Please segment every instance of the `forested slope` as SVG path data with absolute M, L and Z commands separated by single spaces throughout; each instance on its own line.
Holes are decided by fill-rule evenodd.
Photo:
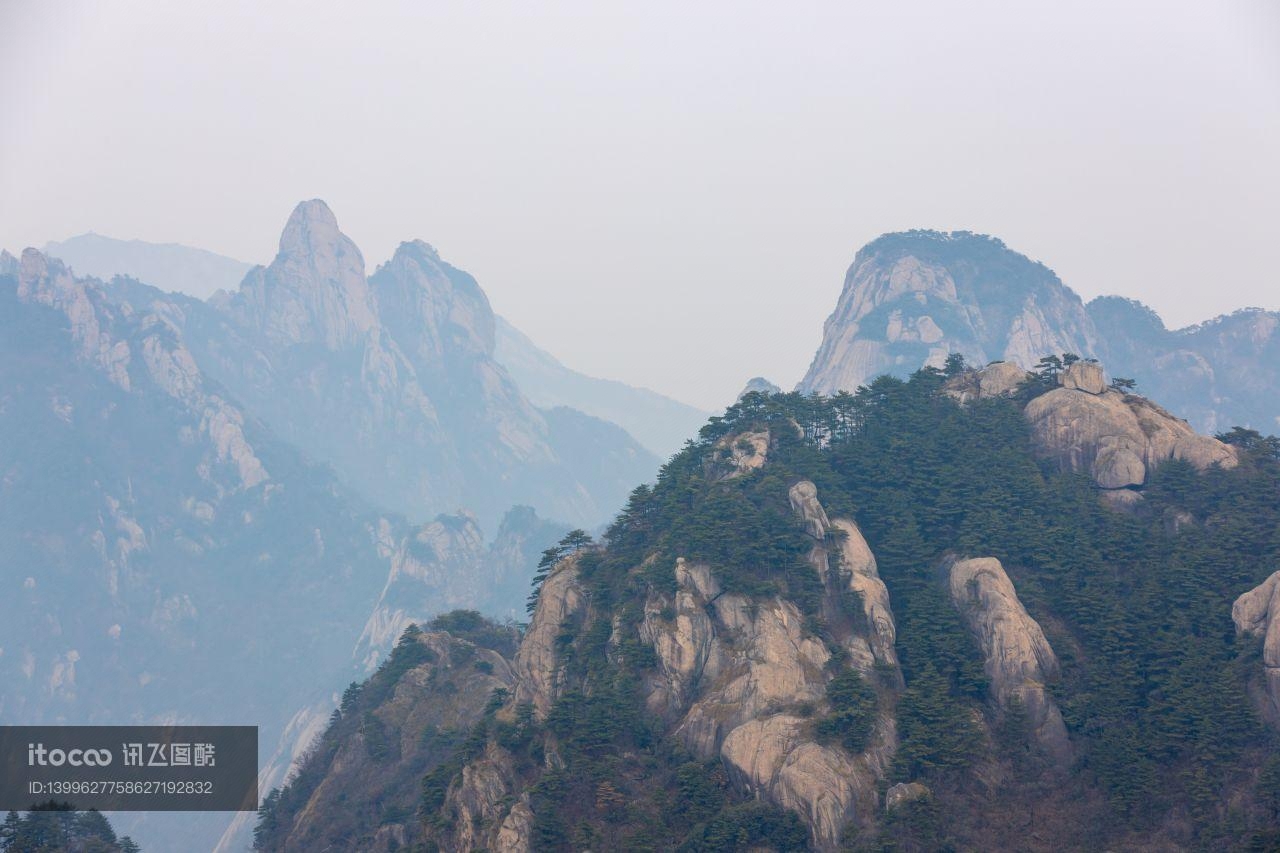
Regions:
M 1202 445 L 1212 463 L 1171 444 L 1163 456 L 1152 451 L 1125 501 L 1103 500 L 1086 458 L 1058 454 L 1027 418 L 1028 404 L 1053 394 L 1074 407 L 1079 374 L 1052 365 L 991 395 L 961 393 L 984 379 L 953 359 L 946 371 L 924 369 L 906 381 L 882 377 L 852 396 L 747 395 L 664 467 L 655 486 L 639 487 L 599 545 L 578 534 L 547 554 L 531 621 L 511 662 L 512 674 L 452 752 L 424 767 L 416 811 L 386 813 L 377 834 L 330 840 L 335 849 L 667 850 L 1266 849 L 1280 837 L 1280 743 L 1269 723 L 1262 642 L 1233 625 L 1232 604 L 1280 568 L 1280 442 L 1240 429 Z M 259 849 L 292 849 L 319 817 L 288 807 L 288 788 L 264 813 Z M 1168 414 L 1127 392 L 1097 388 L 1097 403 L 1155 418 Z M 301 776 L 329 773 L 316 757 Z

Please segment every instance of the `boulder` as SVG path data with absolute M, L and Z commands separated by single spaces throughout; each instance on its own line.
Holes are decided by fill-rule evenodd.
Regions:
M 1066 367 L 1058 376 L 1059 385 L 1064 388 L 1082 391 L 1091 394 L 1102 394 L 1107 388 L 1103 367 L 1095 361 L 1077 361 Z
M 584 613 L 587 601 L 580 586 L 576 554 L 562 559 L 544 581 L 539 594 L 536 608 L 513 664 L 516 679 L 514 693 L 515 703 L 530 702 L 537 718 L 544 719 L 559 694 L 561 667 L 556 645 L 563 623 Z
M 892 786 L 886 791 L 885 802 L 885 812 L 891 811 L 899 806 L 909 802 L 929 797 L 932 793 L 927 786 L 919 782 L 912 782 L 908 783 L 899 783 Z
M 1060 470 L 1087 472 L 1097 485 L 1107 490 L 1143 486 L 1152 467 L 1170 459 L 1183 459 L 1201 471 L 1216 464 L 1229 468 L 1238 464 L 1235 449 L 1215 439 L 1197 434 L 1187 423 L 1147 400 L 1108 389 L 1098 392 L 1063 386 L 1036 397 L 1024 409 L 1038 452 L 1056 462 Z M 1087 375 L 1077 379 L 1092 388 L 1097 386 Z
M 1258 586 L 1238 597 L 1232 606 L 1232 618 L 1238 633 L 1261 637 L 1263 642 L 1263 662 L 1266 694 L 1270 704 L 1267 716 L 1274 720 L 1280 720 L 1280 571 L 1276 571 Z
M 1044 683 L 1059 673 L 1058 661 L 1040 626 L 1026 611 L 1001 563 L 995 557 L 956 560 L 950 567 L 949 580 L 951 598 L 966 625 L 977 640 L 982 652 L 991 695 L 1000 707 L 1008 709 L 1017 702 L 1025 710 L 1037 741 L 1056 759 L 1065 760 L 1069 754 L 1069 744 L 1062 716 Z

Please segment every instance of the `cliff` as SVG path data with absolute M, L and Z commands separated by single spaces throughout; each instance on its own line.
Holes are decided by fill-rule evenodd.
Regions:
M 529 625 L 510 661 L 511 679 L 475 719 L 465 744 L 423 776 L 424 795 L 402 841 L 447 850 L 693 849 L 830 850 L 853 848 L 1040 850 L 1141 848 L 1183 850 L 1259 843 L 1277 829 L 1262 769 L 1276 763 L 1269 753 L 1270 646 L 1272 585 L 1258 565 L 1274 556 L 1280 512 L 1280 454 L 1265 439 L 1229 444 L 1198 438 L 1147 401 L 1107 389 L 1100 366 L 1084 363 L 1054 376 L 1005 369 L 882 379 L 850 399 L 749 394 L 666 465 L 654 487 L 640 487 L 599 544 L 573 537 L 550 551 Z M 1126 408 L 1146 441 L 1140 500 L 1119 514 L 1100 499 L 1090 455 L 1065 466 L 1027 410 L 1078 405 L 1073 394 Z M 1214 452 L 1204 459 L 1177 449 L 1183 439 Z M 361 849 L 327 835 L 334 849 Z

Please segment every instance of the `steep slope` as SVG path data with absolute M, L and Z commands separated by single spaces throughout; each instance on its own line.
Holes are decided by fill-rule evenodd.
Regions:
M 1057 391 L 1091 394 L 1089 370 L 1000 384 L 953 365 L 954 376 L 921 370 L 907 382 L 883 377 L 859 394 L 828 399 L 749 393 L 665 466 L 655 487 L 638 489 L 599 545 L 568 537 L 548 555 L 535 610 L 504 682 L 456 750 L 424 773 L 415 815 L 391 814 L 399 844 L 444 850 L 984 849 L 989 850 L 1250 849 L 1275 836 L 1280 759 L 1265 721 L 1271 660 L 1253 634 L 1270 633 L 1271 571 L 1280 555 L 1280 443 L 1233 433 L 1233 467 L 1161 456 L 1144 471 L 1141 501 L 1116 513 L 1084 470 L 1061 469 L 1058 448 L 1038 442 L 1026 409 Z M 297 825 L 299 794 L 286 788 L 262 825 Z M 369 849 L 344 836 L 317 837 L 334 850 Z M 368 784 L 375 791 L 404 769 L 393 763 Z M 330 731 L 350 750 L 359 743 L 336 723 Z M 266 837 L 259 849 L 289 849 Z
M 168 299 L 123 301 L 111 298 L 92 280 L 75 279 L 62 264 L 30 249 L 20 259 L 0 257 L 0 576 L 10 593 L 0 597 L 0 717 L 5 723 L 248 722 L 259 724 L 267 782 L 278 782 L 314 714 L 322 727 L 335 689 L 370 670 L 407 623 L 462 603 L 510 613 L 520 606 L 537 554 L 565 532 L 524 507 L 512 511 L 490 544 L 474 529 L 439 548 L 430 531 L 451 524 L 446 518 L 414 531 L 398 516 L 375 512 L 331 473 L 283 442 L 201 369 L 182 336 L 183 312 L 201 303 Z M 212 814 L 177 821 L 131 816 L 128 829 L 154 849 L 175 849 L 177 833 L 211 848 L 227 816 Z M 126 290 L 152 293 L 135 283 Z
M 117 275 L 127 275 L 168 291 L 176 291 L 201 299 L 207 298 L 219 290 L 234 290 L 254 265 L 206 250 L 178 244 L 160 244 L 137 240 L 120 240 L 92 233 L 88 233 L 44 245 L 43 252 L 46 256 L 59 259 L 81 277 L 91 277 L 107 280 Z
M 1099 297 L 1086 306 L 1101 337 L 1107 342 L 1107 359 L 1123 368 L 1123 375 L 1136 380 L 1140 388 L 1192 422 L 1198 429 L 1208 432 L 1225 431 L 1236 424 L 1270 432 L 1280 427 L 1280 313 L 1247 308 L 1182 330 L 1168 330 L 1157 315 L 1141 303 L 1118 297 Z
M 1029 370 L 1046 353 L 1067 353 L 1103 359 L 1118 376 L 1137 380 L 1139 388 L 1202 432 L 1213 433 L 1239 425 L 1270 432 L 1280 424 L 1280 315 L 1250 308 L 1179 331 L 1169 331 L 1153 311 L 1133 300 L 1112 296 L 1098 298 L 1086 305 L 1047 268 L 1015 252 L 996 239 L 966 232 L 913 231 L 885 235 L 859 250 L 849 270 L 837 306 L 824 327 L 823 341 L 798 390 L 831 394 L 839 390 L 852 391 L 881 373 L 904 377 L 924 365 L 940 367 L 948 354 L 957 352 L 976 365 L 999 359 Z
M 418 519 L 466 507 L 491 529 L 511 505 L 528 504 L 546 516 L 586 525 L 598 524 L 620 505 L 633 482 L 649 478 L 657 461 L 620 430 L 608 430 L 587 415 L 563 410 L 549 416 L 534 407 L 493 357 L 495 320 L 486 298 L 472 277 L 444 262 L 430 246 L 419 241 L 401 244 L 394 257 L 366 279 L 360 250 L 338 229 L 336 218 L 322 201 L 300 203 L 282 234 L 279 254 L 269 266 L 252 269 L 237 292 L 185 310 L 183 330 L 196 361 L 279 434 L 312 457 L 332 465 L 340 477 L 374 502 Z
M 571 408 L 619 425 L 656 456 L 665 459 L 680 449 L 684 442 L 694 437 L 709 414 L 654 392 L 615 381 L 588 376 L 566 367 L 553 356 L 539 348 L 522 333 L 498 316 L 494 359 L 508 371 L 521 389 L 535 405 L 545 408 L 560 407 Z
M 1082 356 L 1098 356 L 1099 341 L 1081 300 L 1046 267 L 1012 251 L 997 239 L 965 232 L 914 231 L 883 236 L 861 248 L 847 274 L 838 304 L 825 324 L 822 344 L 800 386 L 801 391 L 832 394 L 839 390 L 853 390 L 884 372 L 904 377 L 925 364 L 939 368 L 948 354 L 956 351 L 975 364 L 1004 359 L 1030 368 L 1045 353 L 1073 352 Z

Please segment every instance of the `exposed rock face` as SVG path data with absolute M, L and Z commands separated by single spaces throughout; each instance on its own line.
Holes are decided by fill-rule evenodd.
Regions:
M 623 503 L 634 483 L 650 477 L 658 462 L 620 429 L 569 409 L 542 411 L 533 406 L 494 358 L 496 322 L 486 297 L 473 278 L 443 261 L 435 250 L 419 240 L 401 244 L 392 259 L 366 278 L 363 258 L 323 201 L 299 204 L 283 231 L 279 252 L 270 265 L 252 269 L 237 292 L 204 303 L 161 293 L 136 282 L 113 282 L 111 292 L 121 304 L 139 310 L 164 303 L 166 316 L 181 332 L 195 363 L 284 439 L 333 466 L 344 480 L 377 504 L 419 519 L 466 506 L 490 529 L 513 504 L 528 504 L 543 514 L 586 526 L 598 525 Z
M 462 771 L 461 783 L 449 792 L 449 802 L 454 808 L 457 818 L 453 833 L 445 838 L 442 847 L 449 853 L 466 853 L 473 850 L 489 848 L 483 835 L 484 827 L 495 823 L 507 809 L 506 802 L 513 792 L 513 784 L 516 777 L 511 756 L 502 748 L 490 742 L 481 758 L 466 765 Z M 514 822 L 507 836 L 518 830 Z M 496 848 L 516 850 L 522 849 L 515 845 L 511 848 Z M 502 826 L 506 826 L 507 820 L 503 819 Z M 526 802 L 523 811 L 529 810 Z
M 1063 388 L 1082 391 L 1094 395 L 1102 394 L 1107 388 L 1104 371 L 1100 363 L 1087 361 L 1079 361 L 1073 363 L 1065 368 L 1059 378 L 1059 383 Z
M 377 325 L 364 270 L 364 259 L 355 244 L 339 231 L 336 218 L 325 203 L 319 199 L 301 202 L 290 216 L 280 240 L 279 252 L 269 268 L 256 267 L 242 283 L 234 309 L 245 324 L 260 328 L 269 341 L 284 346 L 315 341 L 332 350 L 357 343 Z
M 508 661 L 496 652 L 440 632 L 422 633 L 417 639 L 429 652 L 429 659 L 401 676 L 388 698 L 340 731 L 348 733 L 336 744 L 326 766 L 317 769 L 317 780 L 293 815 L 285 843 L 275 848 L 289 853 L 327 848 L 380 852 L 399 849 L 416 831 L 415 810 L 419 799 L 422 773 L 449 755 L 437 745 L 442 738 L 465 731 L 479 719 L 494 689 L 510 687 L 514 677 Z M 510 760 L 495 749 L 467 770 L 460 788 L 452 793 L 463 819 L 457 822 L 465 851 L 485 844 L 476 837 L 472 816 L 490 816 L 507 792 Z M 395 806 L 405 817 L 388 821 L 375 817 L 392 814 Z M 331 847 L 339 839 L 347 839 L 348 847 Z M 401 768 L 420 768 L 417 772 L 405 773 Z
M 1216 464 L 1230 468 L 1237 464 L 1235 449 L 1217 440 L 1196 434 L 1188 424 L 1146 399 L 1101 387 L 1101 366 L 1077 362 L 1059 376 L 1060 387 L 1034 398 L 1024 410 L 1040 452 L 1057 461 L 1062 470 L 1086 471 L 1098 486 L 1110 490 L 1143 485 L 1150 468 L 1168 459 L 1182 459 L 1202 470 Z
M 1114 295 L 1095 299 L 1086 306 L 1046 268 L 1006 248 L 999 240 L 972 234 L 916 231 L 882 236 L 860 250 L 850 268 L 837 307 L 825 324 L 823 342 L 798 390 L 830 394 L 841 389 L 851 391 L 882 373 L 903 377 L 925 365 L 940 367 L 949 353 L 960 353 L 973 365 L 999 358 L 1029 369 L 1044 355 L 1069 353 L 1102 359 L 1118 376 L 1136 379 L 1142 390 L 1209 435 L 1240 424 L 1270 434 L 1280 426 L 1280 313 L 1248 308 L 1185 329 L 1170 331 L 1149 307 Z
M 559 694 L 561 668 L 556 643 L 565 621 L 582 618 L 586 609 L 586 600 L 579 583 L 576 555 L 562 560 L 542 584 L 536 608 L 513 665 L 516 675 L 514 698 L 515 703 L 531 703 L 539 720 L 544 718 Z
M 726 437 L 717 442 L 717 459 L 721 462 L 724 469 L 723 477 L 727 479 L 748 474 L 764 466 L 767 460 L 771 434 L 766 430 L 741 433 Z
M 967 626 L 977 639 L 984 655 L 984 667 L 993 697 L 1001 707 L 1008 708 L 1012 702 L 1020 703 L 1025 710 L 1037 740 L 1052 755 L 1061 760 L 1069 755 L 1069 744 L 1062 716 L 1045 686 L 1046 681 L 1059 675 L 1058 661 L 1039 625 L 1025 610 L 1000 562 L 992 557 L 957 560 L 950 568 L 949 583 L 951 597 Z
M 1280 572 L 1275 572 L 1257 587 L 1241 595 L 1234 603 L 1232 609 L 1232 618 L 1238 632 L 1261 637 L 1263 641 L 1263 660 L 1266 693 L 1271 706 L 1267 715 L 1273 722 L 1280 720 Z
M 982 369 L 966 371 L 948 380 L 944 387 L 944 392 L 963 404 L 975 400 L 1012 395 L 1032 374 L 1012 362 L 996 361 Z
M 882 373 L 904 376 L 924 365 L 941 367 L 948 353 L 961 352 L 971 363 L 984 364 L 997 357 L 1030 368 L 1044 354 L 1068 352 L 1095 356 L 1099 341 L 1080 300 L 1045 267 L 1007 249 L 1001 241 L 964 232 L 950 234 L 916 231 L 883 236 L 860 250 L 848 272 L 839 302 L 824 326 L 823 342 L 798 390 L 825 394 L 853 390 Z
M 901 805 L 930 796 L 931 792 L 927 785 L 917 782 L 899 783 L 892 786 L 886 791 L 886 812 L 891 811 Z
M 1136 380 L 1141 391 L 1187 419 L 1199 431 L 1210 434 L 1241 424 L 1267 434 L 1280 429 L 1280 394 L 1280 312 L 1246 308 L 1181 330 L 1169 330 L 1151 309 L 1133 300 L 1111 296 L 1094 299 L 1086 307 L 1102 338 L 1107 342 L 1106 362 L 1119 374 Z
M 158 720 L 205 724 L 248 713 L 259 723 L 265 747 L 287 737 L 291 714 L 314 703 L 317 692 L 350 682 L 349 653 L 391 564 L 372 536 L 379 519 L 328 471 L 285 444 L 203 371 L 184 334 L 189 300 L 112 301 L 98 282 L 73 278 L 61 263 L 31 250 L 0 279 L 0 456 L 0 576 L 18 579 L 17 593 L 0 597 L 0 708 L 7 722 Z M 181 840 L 152 833 L 152 844 L 169 849 L 213 846 L 227 821 L 223 815 L 185 820 Z M 386 536 L 396 542 L 404 535 L 398 520 L 388 519 Z M 193 655 L 210 665 L 192 666 Z
M 640 635 L 655 651 L 660 669 L 647 685 L 649 710 L 667 720 L 674 735 L 699 757 L 720 756 L 736 785 L 802 815 L 820 849 L 834 848 L 849 820 L 867 821 L 875 808 L 875 780 L 883 778 L 897 745 L 891 706 L 882 707 L 867 750 L 859 755 L 813 741 L 811 723 L 793 712 L 798 706 L 823 704 L 830 654 L 823 642 L 807 633 L 801 613 L 791 602 L 777 598 L 762 600 L 723 592 L 711 569 L 679 558 L 675 567 L 677 587 L 674 602 L 654 593 L 646 604 Z M 893 622 L 887 594 L 865 541 L 852 521 L 828 518 L 812 482 L 800 481 L 789 492 L 791 506 L 816 542 L 810 559 L 831 595 L 843 585 L 861 595 L 869 629 L 863 634 L 840 622 L 833 629 L 839 642 L 850 650 L 855 664 L 869 676 L 878 662 L 896 671 Z M 828 551 L 828 533 L 841 533 L 838 551 Z

